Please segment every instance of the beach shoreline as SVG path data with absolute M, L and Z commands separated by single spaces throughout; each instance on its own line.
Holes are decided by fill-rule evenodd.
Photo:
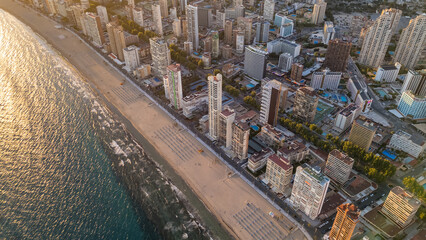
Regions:
M 239 177 L 227 177 L 229 170 L 226 165 L 216 159 L 213 153 L 207 150 L 203 153 L 194 153 L 194 149 L 206 149 L 187 132 L 183 131 L 171 118 L 146 97 L 141 97 L 135 102 L 128 104 L 115 93 L 120 89 L 125 91 L 133 87 L 131 83 L 126 83 L 121 87 L 123 76 L 107 64 L 101 64 L 104 60 L 67 30 L 54 28 L 55 24 L 52 20 L 40 16 L 34 11 L 32 15 L 27 11 L 25 16 L 21 16 L 22 11 L 25 11 L 24 7 L 10 0 L 0 2 L 0 7 L 17 17 L 45 39 L 71 63 L 91 85 L 101 95 L 118 110 L 123 117 L 128 120 L 137 132 L 146 139 L 193 191 L 208 209 L 235 238 L 250 239 L 250 234 L 235 220 L 234 216 L 243 209 L 247 203 L 253 203 L 264 213 L 272 212 L 279 213 L 274 207 Z M 182 159 L 169 144 L 174 134 L 178 135 L 180 139 L 192 146 L 191 153 L 187 155 L 189 159 Z M 286 232 L 295 232 L 291 229 L 297 229 L 294 223 L 292 228 Z M 12 5 L 20 6 L 15 9 L 11 9 Z M 64 35 L 65 39 L 60 39 L 58 35 Z M 182 146 L 182 148 L 191 148 L 190 146 Z M 83 51 L 75 51 L 79 48 Z

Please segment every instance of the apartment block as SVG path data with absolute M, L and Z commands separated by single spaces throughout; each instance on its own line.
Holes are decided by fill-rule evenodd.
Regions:
M 227 108 L 220 113 L 219 118 L 219 141 L 223 144 L 224 144 L 225 148 L 231 148 L 232 146 L 232 126 L 236 115 L 233 109 Z
M 337 90 L 339 86 L 342 74 L 341 72 L 332 72 L 328 69 L 326 69 L 321 72 L 313 72 L 311 80 L 311 84 L 310 84 L 313 89 Z
M 352 169 L 354 162 L 352 158 L 336 149 L 334 149 L 329 153 L 324 172 L 326 175 L 335 181 L 340 184 L 344 184 L 348 179 Z
M 284 193 L 289 186 L 292 177 L 293 167 L 288 159 L 283 158 L 274 154 L 268 157 L 267 163 L 266 174 L 266 178 L 273 191 L 279 193 Z
M 359 117 L 359 118 L 354 121 L 352 127 L 348 140 L 349 141 L 368 151 L 372 142 L 372 141 L 377 129 L 374 125 L 374 123 L 364 118 Z
M 354 230 L 356 226 L 359 221 L 360 214 L 360 210 L 353 204 L 347 203 L 340 205 L 337 209 L 337 213 L 329 235 L 329 240 L 350 240 L 352 236 Z
M 424 138 L 419 136 L 412 135 L 401 130 L 398 130 L 397 132 L 393 134 L 389 143 L 388 146 L 389 147 L 394 149 L 403 151 L 417 158 L 423 153 L 426 146 Z
M 235 157 L 241 160 L 245 159 L 247 158 L 248 148 L 250 130 L 250 126 L 247 123 L 239 121 L 235 121 L 233 125 L 233 131 L 232 150 L 233 152 Z
M 309 87 L 302 87 L 297 90 L 295 96 L 294 100 L 293 113 L 294 116 L 300 119 L 304 122 L 313 122 L 313 121 L 315 117 L 319 99 L 318 95 L 316 93 L 313 88 Z

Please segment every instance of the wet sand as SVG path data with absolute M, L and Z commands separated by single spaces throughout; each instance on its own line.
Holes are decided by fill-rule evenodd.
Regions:
M 236 174 L 229 178 L 230 169 L 218 159 L 191 135 L 176 124 L 174 120 L 153 103 L 146 97 L 140 97 L 141 93 L 135 90 L 134 86 L 128 82 L 121 86 L 124 77 L 106 62 L 89 47 L 73 34 L 63 29 L 55 29 L 56 23 L 11 0 L 1 0 L 0 7 L 17 16 L 56 48 L 96 89 L 100 93 L 114 106 L 155 149 L 167 162 L 178 175 L 183 178 L 200 199 L 222 224 L 236 239 L 254 239 L 253 234 L 257 228 L 248 228 L 249 224 L 255 221 L 260 226 L 266 222 L 282 234 L 279 236 L 284 238 L 289 234 L 295 239 L 305 239 L 303 233 L 290 220 L 283 216 L 279 220 L 285 224 L 278 223 L 277 219 L 268 216 L 268 212 L 273 212 L 276 216 L 280 215 L 279 211 Z M 250 206 L 255 206 L 256 212 L 260 217 L 256 220 L 252 220 L 246 215 Z M 157 153 L 151 153 L 147 150 L 148 155 L 154 155 Z M 199 153 L 198 149 L 203 149 L 204 153 Z M 266 230 L 260 227 L 260 231 Z

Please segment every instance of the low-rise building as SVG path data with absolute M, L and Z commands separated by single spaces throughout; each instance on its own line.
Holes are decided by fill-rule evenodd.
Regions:
M 146 78 L 151 75 L 151 66 L 149 64 L 145 64 L 141 66 L 135 70 L 135 75 L 143 79 L 144 78 Z
M 293 164 L 293 163 L 302 161 L 309 153 L 309 149 L 301 142 L 297 141 L 293 141 L 289 143 L 285 143 L 284 146 L 279 149 L 278 150 L 276 155 L 281 156 L 287 159 Z
M 401 130 L 399 130 L 395 133 L 394 133 L 389 143 L 388 147 L 398 150 L 404 151 L 405 152 L 417 158 L 418 157 L 422 154 L 425 148 L 425 142 L 423 137 L 418 137 L 405 132 Z
M 207 89 L 200 91 L 189 95 L 184 97 L 182 100 L 182 105 L 183 115 L 187 118 L 192 118 L 194 113 L 198 111 L 202 111 L 206 109 L 207 109 L 208 97 L 208 93 Z
M 325 174 L 333 180 L 340 184 L 344 184 L 348 179 L 352 169 L 354 162 L 352 158 L 336 149 L 333 149 L 329 154 L 324 172 Z
M 256 173 L 260 170 L 266 166 L 268 157 L 274 154 L 274 151 L 270 148 L 265 148 L 260 152 L 255 153 L 249 157 L 248 162 L 248 168 L 252 173 Z
M 399 71 L 401 67 L 401 64 L 397 62 L 395 65 L 381 65 L 377 70 L 375 78 L 375 81 L 382 82 L 393 82 L 397 79 Z
M 283 133 L 275 128 L 268 124 L 267 124 L 261 128 L 261 132 L 258 134 L 258 138 L 262 140 L 263 142 L 269 146 L 276 146 L 280 147 L 283 146 L 285 139 L 285 137 Z
M 273 191 L 279 193 L 284 193 L 289 186 L 292 177 L 293 167 L 288 159 L 273 154 L 268 158 L 267 163 L 266 174 L 266 178 Z

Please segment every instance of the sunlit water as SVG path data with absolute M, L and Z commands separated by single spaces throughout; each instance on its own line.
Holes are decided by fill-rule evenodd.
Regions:
M 0 239 L 157 239 L 161 238 L 176 239 L 204 239 L 206 233 L 192 217 L 177 197 L 178 190 L 165 178 L 154 163 L 144 155 L 143 151 L 125 131 L 123 126 L 102 106 L 102 102 L 95 97 L 88 86 L 75 72 L 46 42 L 15 18 L 0 9 Z

